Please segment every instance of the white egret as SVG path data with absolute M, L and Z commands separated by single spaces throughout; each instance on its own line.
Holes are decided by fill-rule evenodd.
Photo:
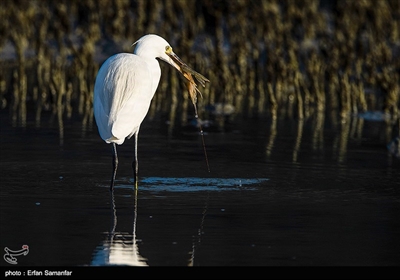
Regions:
M 173 51 L 169 43 L 161 37 L 153 34 L 149 34 L 142 37 L 134 43 L 136 47 L 133 54 L 129 53 L 120 53 L 112 56 L 105 61 L 99 70 L 96 78 L 94 92 L 94 114 L 99 133 L 102 139 L 107 143 L 112 143 L 113 169 L 110 189 L 113 190 L 118 164 L 118 160 L 116 144 L 121 145 L 125 140 L 130 138 L 134 135 L 135 144 L 134 159 L 132 164 L 135 183 L 137 188 L 138 176 L 138 166 L 137 147 L 139 128 L 149 109 L 151 101 L 154 95 L 160 81 L 161 71 L 157 58 L 161 59 L 173 66 L 183 74 L 185 78 L 189 81 L 188 88 L 192 98 L 196 95 L 197 87 L 192 77 L 192 74 L 200 84 L 204 87 L 206 82 L 210 82 L 205 77 L 189 68 Z

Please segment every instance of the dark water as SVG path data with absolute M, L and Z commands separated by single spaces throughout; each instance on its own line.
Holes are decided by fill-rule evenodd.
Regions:
M 25 127 L 11 125 L 7 114 L 2 113 L 0 141 L 1 147 L 0 179 L 1 185 L 1 230 L 0 249 L 20 250 L 24 244 L 29 246 L 29 254 L 17 257 L 18 265 L 37 266 L 96 266 L 112 264 L 160 266 L 396 266 L 400 264 L 400 160 L 388 153 L 387 125 L 383 122 L 363 120 L 354 119 L 333 126 L 327 119 L 322 127 L 315 120 L 297 121 L 246 120 L 234 124 L 233 129 L 223 132 L 208 132 L 205 137 L 211 173 L 207 170 L 200 138 L 195 134 L 176 131 L 169 135 L 164 120 L 145 120 L 139 138 L 139 188 L 136 194 L 132 184 L 133 140 L 129 140 L 119 147 L 120 162 L 115 191 L 111 194 L 108 189 L 111 175 L 111 147 L 100 140 L 95 127 L 83 128 L 79 122 L 65 122 L 61 135 L 57 123 L 43 121 L 39 128 L 29 121 Z M 11 266 L 2 257 L 1 266 Z

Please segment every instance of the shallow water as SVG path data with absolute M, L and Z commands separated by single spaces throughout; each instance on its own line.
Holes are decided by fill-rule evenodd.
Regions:
M 24 244 L 30 246 L 27 256 L 17 256 L 18 265 L 37 266 L 93 266 L 106 265 L 193 266 L 334 266 L 342 265 L 383 266 L 400 264 L 400 160 L 388 153 L 385 123 L 377 121 L 365 121 L 360 129 L 353 130 L 353 120 L 348 124 L 318 126 L 313 120 L 303 122 L 291 121 L 249 120 L 236 123 L 234 129 L 223 132 L 207 132 L 205 138 L 210 169 L 208 173 L 200 138 L 196 134 L 179 131 L 169 134 L 164 121 L 145 119 L 139 138 L 139 188 L 136 193 L 132 185 L 131 164 L 133 153 L 133 141 L 129 140 L 118 148 L 120 160 L 115 192 L 108 191 L 111 174 L 111 147 L 100 140 L 95 127 L 82 129 L 80 122 L 65 123 L 61 131 L 56 123 L 42 122 L 39 128 L 29 121 L 25 127 L 11 126 L 8 115 L 2 113 L 0 141 L 1 147 L 1 190 L 0 194 L 1 226 L 0 248 L 20 250 Z M 12 265 L 1 259 L 1 266 Z

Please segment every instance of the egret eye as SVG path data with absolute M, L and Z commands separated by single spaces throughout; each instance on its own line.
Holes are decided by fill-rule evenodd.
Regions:
M 166 46 L 165 49 L 166 52 L 169 53 L 173 50 L 172 49 L 170 46 Z

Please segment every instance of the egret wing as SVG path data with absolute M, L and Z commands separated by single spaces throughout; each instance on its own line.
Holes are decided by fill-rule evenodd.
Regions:
M 154 94 L 152 91 L 152 81 L 149 70 L 146 63 L 139 57 L 133 54 L 119 54 L 111 57 L 104 63 L 100 70 L 96 79 L 94 104 L 96 121 L 98 125 L 101 137 L 107 142 L 115 142 L 119 144 L 123 143 L 126 137 L 130 137 L 138 128 L 146 115 L 152 98 Z

